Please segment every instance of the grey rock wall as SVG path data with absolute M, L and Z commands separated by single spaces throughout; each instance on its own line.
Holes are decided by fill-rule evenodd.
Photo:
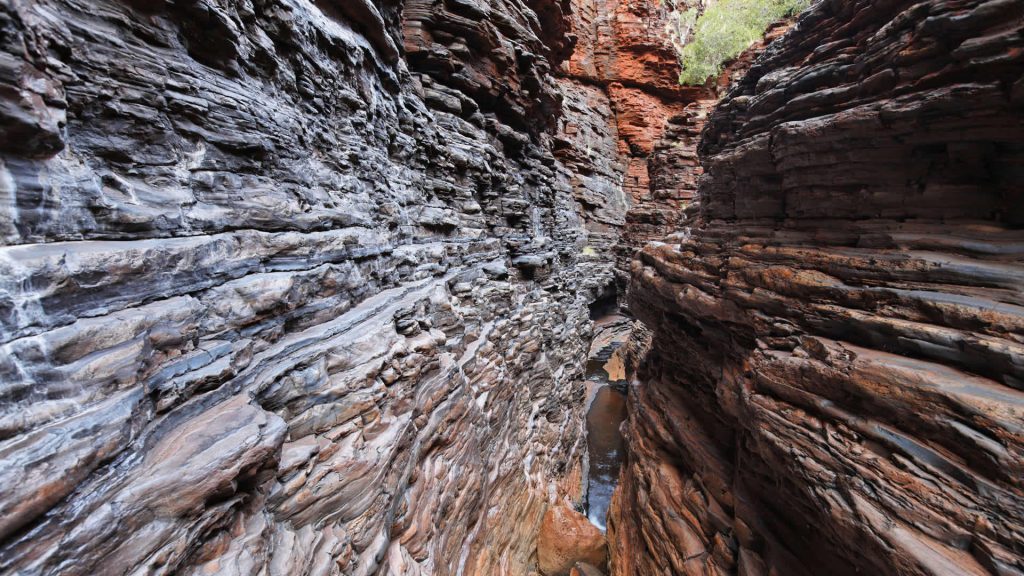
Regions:
M 549 72 L 570 51 L 563 4 L 549 0 L 473 2 L 250 0 L 11 0 L 0 5 L 0 495 L 0 573 L 36 574 L 214 573 L 237 574 L 521 574 L 531 566 L 536 531 L 548 503 L 580 496 L 582 365 L 590 329 L 586 306 L 612 281 L 610 258 L 584 254 L 587 220 L 622 220 L 576 200 L 569 169 L 552 152 L 563 100 Z M 596 250 L 610 250 L 612 240 L 600 238 Z

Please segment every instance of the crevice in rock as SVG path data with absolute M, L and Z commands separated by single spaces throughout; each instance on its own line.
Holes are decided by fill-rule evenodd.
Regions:
M 796 22 L 780 22 L 703 87 L 677 84 L 679 9 L 708 3 L 652 0 L 131 0 L 15 0 L 0 4 L 0 544 L 0 574 L 245 574 L 645 576 L 656 574 L 1024 574 L 1024 280 L 1024 186 L 1024 3 L 1018 0 L 820 0 Z

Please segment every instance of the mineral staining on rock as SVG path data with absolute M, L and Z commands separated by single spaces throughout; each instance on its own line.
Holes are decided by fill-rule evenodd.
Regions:
M 604 231 L 614 233 L 619 287 L 624 288 L 628 283 L 629 262 L 634 251 L 651 238 L 669 233 L 677 219 L 678 211 L 690 197 L 691 188 L 661 185 L 658 178 L 668 180 L 671 176 L 657 172 L 661 166 L 673 161 L 696 167 L 695 140 L 688 150 L 683 147 L 657 147 L 663 137 L 677 122 L 684 122 L 686 104 L 698 98 L 713 100 L 714 94 L 704 89 L 679 86 L 677 57 L 670 28 L 674 14 L 670 5 L 659 0 L 573 0 L 570 18 L 573 32 L 578 37 L 574 53 L 562 66 L 560 84 L 567 94 L 586 94 L 589 112 L 581 115 L 572 105 L 566 105 L 567 132 L 584 135 L 588 156 L 600 159 L 577 168 L 578 179 L 593 190 L 595 180 L 613 183 L 612 193 L 592 192 L 586 196 L 617 199 L 620 207 L 615 213 L 616 217 L 602 222 Z M 594 204 L 594 200 L 582 197 L 583 205 Z
M 421 3 L 283 0 L 178 2 L 21 0 L 0 5 L 0 142 L 0 340 L 0 573 L 523 574 L 534 564 L 537 532 L 549 503 L 581 499 L 583 366 L 590 329 L 587 306 L 612 279 L 610 258 L 583 257 L 589 219 L 604 217 L 574 199 L 571 172 L 553 151 L 561 104 L 552 70 L 568 55 L 568 18 L 557 1 Z
M 674 5 L 656 0 L 10 0 L 0 10 L 0 574 L 595 574 L 607 567 L 615 574 L 1024 574 L 1024 303 L 1022 299 L 1024 119 L 1024 4 L 1018 0 L 820 0 L 789 32 L 784 24 L 729 66 L 716 85 L 681 88 L 671 32 Z M 584 364 L 593 330 L 590 307 L 617 300 L 642 319 L 620 350 L 630 379 L 623 467 L 605 538 L 580 514 L 586 471 Z
M 1024 574 L 1024 429 L 1024 339 L 1021 154 L 1024 149 L 1024 110 L 1021 105 L 1024 3 L 1013 1 L 853 2 L 817 3 L 783 39 L 771 46 L 710 116 L 700 150 L 706 173 L 699 186 L 700 209 L 683 232 L 646 247 L 633 268 L 631 307 L 654 332 L 650 350 L 631 395 L 626 434 L 628 453 L 609 528 L 616 575 L 679 574 Z

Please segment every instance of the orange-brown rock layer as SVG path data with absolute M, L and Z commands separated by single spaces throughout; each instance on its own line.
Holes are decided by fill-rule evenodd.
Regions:
M 667 146 L 658 149 L 677 123 L 687 124 L 695 137 L 701 126 L 692 124 L 693 113 L 686 112 L 688 105 L 704 98 L 709 106 L 714 96 L 710 89 L 679 86 L 679 68 L 673 28 L 678 17 L 674 4 L 655 0 L 573 0 L 570 18 L 572 31 L 577 40 L 574 52 L 561 69 L 566 84 L 581 92 L 598 89 L 605 94 L 612 121 L 603 132 L 615 137 L 615 149 L 609 157 L 613 159 L 614 183 L 623 198 L 617 221 L 614 254 L 621 273 L 620 283 L 624 285 L 631 255 L 650 237 L 662 236 L 671 231 L 683 199 L 691 197 L 696 187 L 672 186 L 670 190 L 659 190 L 655 172 Z M 688 150 L 695 165 L 694 144 Z
M 594 566 L 604 566 L 607 559 L 607 549 L 605 537 L 599 528 L 592 524 L 585 515 L 563 505 L 549 507 L 543 518 L 537 540 L 538 567 L 544 576 L 567 576 L 576 564 L 580 562 Z
M 703 135 L 699 214 L 682 232 L 647 246 L 633 265 L 630 306 L 653 331 L 651 346 L 629 395 L 630 413 L 625 429 L 628 452 L 609 522 L 613 569 L 617 576 L 664 574 L 1020 574 L 1024 572 L 1024 240 L 1021 230 L 1024 153 L 1024 3 L 1017 1 L 893 1 L 819 1 L 783 39 L 772 45 L 711 115 Z

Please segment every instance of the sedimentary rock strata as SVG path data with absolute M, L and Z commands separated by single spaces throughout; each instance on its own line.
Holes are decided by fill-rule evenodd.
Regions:
M 821 0 L 791 29 L 784 22 L 703 87 L 677 85 L 678 12 L 703 1 L 619 0 L 9 0 L 0 5 L 0 574 L 390 574 L 455 575 L 617 574 L 1024 574 L 1024 3 L 1019 0 Z M 624 433 L 627 451 L 605 538 L 579 512 L 587 482 L 584 364 L 590 350 L 607 350 L 627 334 L 607 370 L 632 378 Z M 617 307 L 627 285 L 632 318 L 594 324 Z
M 536 533 L 549 503 L 579 501 L 582 472 L 582 368 L 589 340 L 588 306 L 612 280 L 610 260 L 584 256 L 588 219 L 611 218 L 574 199 L 571 171 L 554 153 L 563 99 L 551 72 L 572 49 L 565 6 L 557 1 L 444 2 L 260 0 L 190 2 L 17 0 L 0 5 L 0 236 L 0 572 L 21 574 L 174 573 L 303 574 L 523 574 L 534 564 Z
M 614 574 L 1024 574 L 1024 428 L 1024 237 L 1020 229 L 1022 200 L 1024 3 L 1013 1 L 853 2 L 817 3 L 783 39 L 771 45 L 710 116 L 702 137 L 699 209 L 680 232 L 646 248 L 633 266 L 630 306 L 652 330 L 651 349 L 630 392 L 627 459 L 613 509 L 610 537 Z
M 600 91 L 606 100 L 611 124 L 601 132 L 614 142 L 614 150 L 608 152 L 603 140 L 600 148 L 592 149 L 614 159 L 612 180 L 622 198 L 622 208 L 613 224 L 617 242 L 614 251 L 619 272 L 618 285 L 623 289 L 628 283 L 629 262 L 635 250 L 651 239 L 662 237 L 673 230 L 679 211 L 697 186 L 657 183 L 659 165 L 676 161 L 677 155 L 688 158 L 697 166 L 694 150 L 702 122 L 692 123 L 695 112 L 687 111 L 687 106 L 703 99 L 709 108 L 716 96 L 711 88 L 679 86 L 679 71 L 676 52 L 678 12 L 674 3 L 651 0 L 574 0 L 570 20 L 577 42 L 573 54 L 562 66 L 560 72 L 571 93 Z M 673 128 L 680 124 L 688 126 L 693 141 L 682 146 L 670 143 L 677 132 L 687 128 Z M 688 4 L 679 2 L 679 10 Z

